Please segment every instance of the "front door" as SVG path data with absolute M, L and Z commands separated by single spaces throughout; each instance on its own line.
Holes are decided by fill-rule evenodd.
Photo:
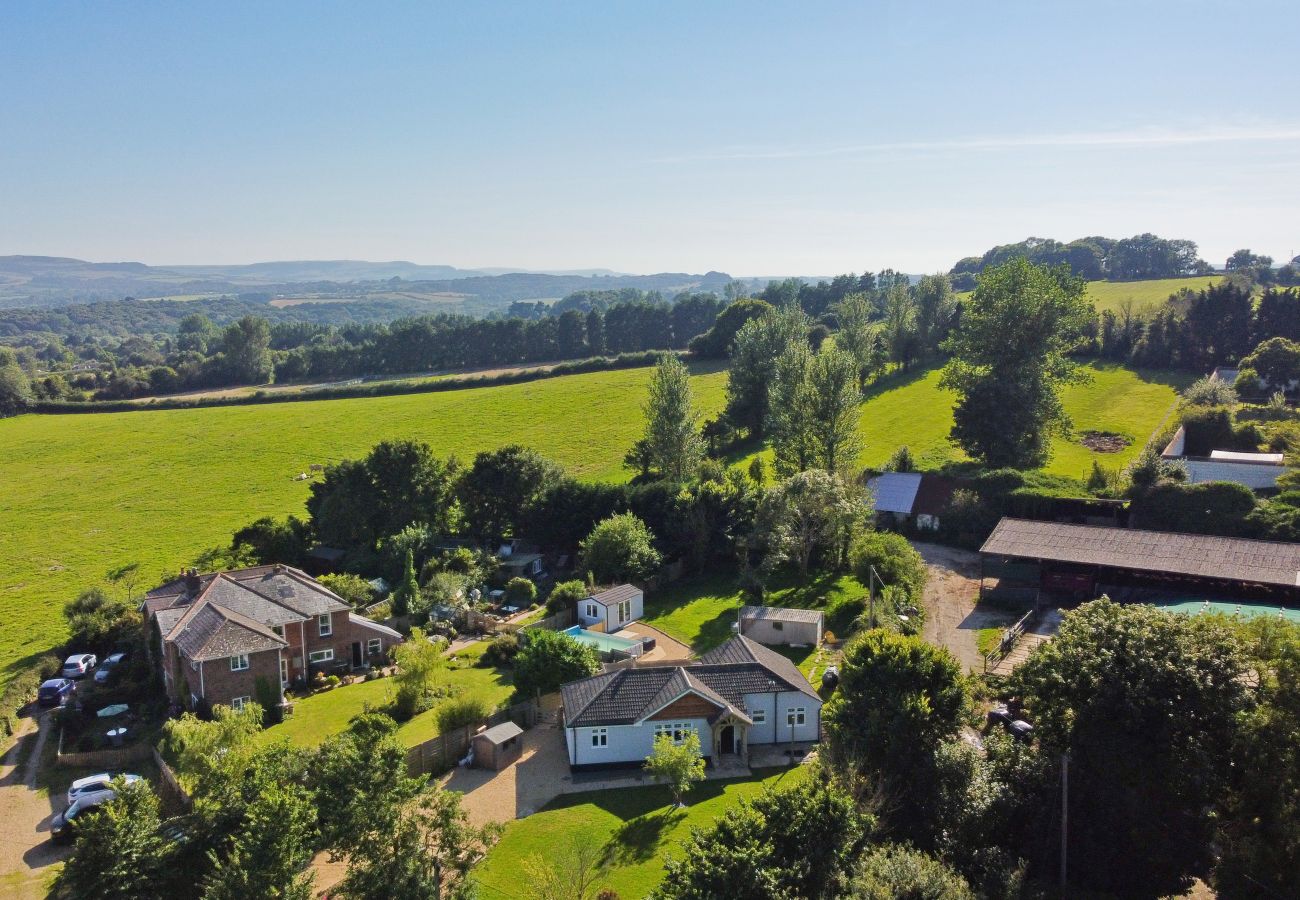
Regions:
M 736 752 L 735 747 L 735 731 L 733 726 L 727 725 L 722 730 L 720 736 L 720 754 L 733 754 Z
M 363 665 L 362 652 L 362 644 L 359 640 L 352 643 L 352 668 L 359 668 Z

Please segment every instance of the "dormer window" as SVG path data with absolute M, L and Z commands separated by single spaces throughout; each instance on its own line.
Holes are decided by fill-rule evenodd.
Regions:
M 327 613 L 318 616 L 318 631 L 320 637 L 327 637 L 332 635 L 332 629 L 331 614 Z
M 282 638 L 284 637 L 284 629 L 282 625 L 272 625 L 271 629 L 273 633 Z

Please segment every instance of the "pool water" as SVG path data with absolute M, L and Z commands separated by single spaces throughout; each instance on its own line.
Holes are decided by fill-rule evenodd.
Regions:
M 561 632 L 584 642 L 595 646 L 599 651 L 607 653 L 616 651 L 625 652 L 638 645 L 641 641 L 622 638 L 604 633 L 586 630 L 576 624 Z
M 1296 624 L 1300 624 L 1300 609 L 1294 609 L 1250 601 L 1232 601 L 1193 599 L 1176 599 L 1153 603 L 1157 607 L 1167 611 L 1184 614 L 1217 613 L 1229 615 L 1239 615 L 1246 618 L 1261 616 L 1278 616 Z

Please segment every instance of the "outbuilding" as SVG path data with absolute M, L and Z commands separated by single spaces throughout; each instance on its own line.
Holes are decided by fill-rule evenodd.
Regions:
M 520 758 L 523 747 L 523 729 L 510 720 L 487 729 L 473 737 L 471 743 L 474 755 L 474 767 L 499 771 L 505 768 Z
M 741 608 L 739 628 L 742 635 L 764 645 L 796 645 L 817 647 L 821 643 L 824 627 L 824 616 L 820 610 L 761 606 L 745 606 Z

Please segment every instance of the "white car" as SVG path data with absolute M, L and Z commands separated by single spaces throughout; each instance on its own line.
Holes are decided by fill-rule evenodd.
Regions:
M 96 656 L 92 654 L 76 654 L 67 658 L 62 668 L 62 677 L 70 679 L 76 679 L 84 677 L 95 667 L 97 660 Z
M 113 779 L 121 777 L 127 785 L 141 780 L 141 776 L 133 774 L 124 774 L 116 776 L 109 773 L 100 773 L 75 780 L 68 789 L 67 802 L 70 807 L 80 800 L 82 806 L 92 806 L 112 799 L 116 793 L 112 786 Z

